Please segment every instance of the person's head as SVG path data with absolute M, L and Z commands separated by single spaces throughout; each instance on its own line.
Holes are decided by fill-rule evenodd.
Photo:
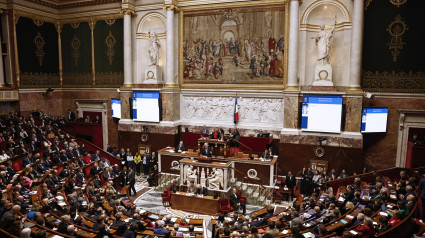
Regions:
M 164 227 L 165 223 L 164 221 L 160 220 L 157 221 L 157 226 L 160 227 Z
M 368 226 L 372 226 L 373 222 L 373 220 L 369 217 L 365 217 L 364 220 L 364 224 Z
M 398 210 L 394 210 L 393 213 L 393 218 L 395 219 L 399 219 L 401 214 L 400 215 L 400 211 Z
M 74 225 L 68 225 L 67 230 L 68 235 L 73 235 L 75 231 L 75 229 Z
M 179 144 L 181 146 L 183 146 L 183 141 L 180 141 Z
M 233 194 L 236 194 L 237 192 L 236 188 L 233 188 L 232 191 Z
M 22 207 L 18 205 L 14 205 L 12 208 L 12 210 L 11 210 L 14 215 L 16 215 L 20 213 L 21 208 Z
M 31 229 L 29 228 L 26 228 L 22 229 L 22 230 L 20 234 L 20 238 L 30 238 L 31 233 Z

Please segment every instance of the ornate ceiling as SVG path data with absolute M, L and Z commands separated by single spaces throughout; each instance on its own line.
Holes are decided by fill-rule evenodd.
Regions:
M 111 3 L 119 3 L 122 1 L 120 0 L 27 0 L 27 1 L 36 3 L 45 6 L 57 9 L 61 9 L 78 7 L 89 6 L 104 4 Z

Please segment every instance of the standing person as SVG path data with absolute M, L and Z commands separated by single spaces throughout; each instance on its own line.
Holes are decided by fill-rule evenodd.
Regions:
M 156 155 L 156 152 L 152 152 L 150 159 L 150 166 L 149 164 L 150 168 L 150 172 L 154 170 L 154 165 L 157 165 L 158 159 Z
M 232 194 L 230 196 L 230 203 L 232 207 L 234 207 L 235 212 L 238 212 L 240 206 L 242 206 L 243 212 L 243 214 L 244 216 L 246 212 L 246 208 L 245 204 L 241 203 L 240 202 L 240 197 L 238 196 L 236 188 L 233 188 L 232 190 Z
M 134 158 L 131 153 L 132 152 L 128 152 L 127 155 L 127 160 L 128 166 L 129 168 L 133 168 L 133 170 L 135 165 L 134 161 Z
M 127 159 L 127 154 L 124 149 L 125 148 L 121 148 L 119 155 L 120 155 L 122 166 L 128 166 Z
M 421 179 L 420 179 L 418 188 L 419 188 L 421 192 L 420 191 L 420 196 L 422 203 L 422 220 L 425 220 L 425 173 L 424 173 Z
M 119 180 L 121 187 L 123 187 L 127 184 L 128 180 L 128 177 L 127 168 L 128 167 L 124 166 L 122 171 L 120 172 L 119 176 Z
M 135 172 L 134 172 L 132 167 L 129 167 L 128 176 L 127 174 L 128 178 L 128 182 L 127 182 L 129 186 L 128 193 L 129 191 L 129 196 L 131 196 L 131 192 L 133 191 L 134 195 L 136 195 L 135 184 L 136 180 L 135 182 Z
M 150 158 L 147 151 L 146 150 L 145 154 L 142 159 L 142 163 L 144 171 L 144 174 L 145 176 L 148 175 L 149 171 L 149 166 Z
M 294 196 L 294 189 L 296 185 L 296 180 L 295 176 L 290 172 L 292 171 L 289 171 L 287 177 L 286 175 L 286 180 L 285 180 L 287 188 L 290 190 L 290 197 L 291 201 L 293 200 Z
M 134 157 L 134 161 L 136 169 L 136 172 L 138 176 L 140 176 L 141 168 L 141 160 L 142 160 L 141 156 L 137 151 Z

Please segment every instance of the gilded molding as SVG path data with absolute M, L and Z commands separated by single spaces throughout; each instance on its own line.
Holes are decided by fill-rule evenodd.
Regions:
M 63 87 L 79 87 L 77 86 L 86 87 L 90 87 L 92 84 L 92 74 L 90 73 L 65 73 L 63 76 Z
M 172 4 L 164 4 L 163 8 L 164 10 L 178 12 L 179 10 L 179 9 L 176 5 Z
M 180 7 L 179 10 L 182 11 L 193 11 L 213 9 L 215 10 L 225 8 L 230 8 L 251 7 L 266 6 L 277 5 L 281 5 L 290 2 L 290 0 L 266 0 L 264 1 L 256 1 L 242 2 L 226 3 L 222 3 L 203 5 L 190 6 Z
M 44 23 L 44 21 L 39 19 L 32 19 L 34 24 L 38 26 L 39 27 L 43 25 Z
M 399 7 L 407 2 L 407 0 L 390 0 L 390 2 L 391 4 L 396 6 Z
M 20 75 L 21 83 L 21 87 L 44 87 L 59 86 L 60 84 L 60 79 L 58 74 L 54 73 L 39 73 L 25 72 Z
M 362 86 L 363 90 L 367 91 L 386 92 L 392 92 L 415 93 L 425 93 L 425 71 L 413 72 L 394 72 L 396 71 L 388 72 L 387 71 L 381 72 L 378 71 L 374 72 L 368 71 L 364 71 L 362 75 Z
M 29 0 L 29 2 L 31 2 L 44 6 L 56 9 L 63 9 L 81 7 L 97 5 L 113 3 L 118 3 L 122 1 L 116 0 L 69 0 L 65 1 L 55 0 Z
M 137 16 L 137 14 L 134 10 L 130 9 L 123 9 L 119 12 L 121 12 L 121 14 L 126 15 Z
M 398 58 L 398 56 L 406 43 L 403 41 L 402 37 L 404 34 L 408 29 L 407 24 L 402 20 L 400 15 L 398 13 L 397 15 L 393 21 L 388 25 L 387 30 L 389 33 L 391 37 L 391 39 L 389 43 L 387 43 L 388 47 L 391 52 L 393 57 L 393 61 L 396 62 Z
M 14 10 L 15 22 L 16 20 L 15 25 L 19 19 L 19 17 L 24 17 L 29 18 L 34 20 L 35 19 L 39 21 L 54 23 L 69 24 L 85 22 L 96 21 L 112 19 L 118 19 L 123 18 L 123 13 L 115 14 L 102 15 L 98 16 L 86 17 L 75 18 L 69 19 L 64 19 L 60 20 L 43 16 L 42 16 L 28 12 L 18 10 Z
M 111 26 L 115 23 L 116 19 L 111 18 L 109 19 L 105 19 L 105 23 L 109 25 L 110 26 Z
M 100 72 L 96 73 L 96 87 L 121 87 L 124 83 L 124 76 L 123 72 Z
M 367 10 L 367 9 L 373 0 L 365 0 L 364 5 L 364 9 Z

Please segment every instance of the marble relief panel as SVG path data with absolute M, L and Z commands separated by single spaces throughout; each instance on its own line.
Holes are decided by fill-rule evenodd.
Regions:
M 181 119 L 185 121 L 199 121 L 215 123 L 216 122 L 233 123 L 235 106 L 235 97 L 223 96 L 212 97 L 190 96 L 183 96 L 181 103 Z M 265 124 L 277 126 L 280 125 L 282 128 L 283 122 L 283 98 L 264 98 L 242 97 L 238 97 L 239 123 L 256 124 Z

